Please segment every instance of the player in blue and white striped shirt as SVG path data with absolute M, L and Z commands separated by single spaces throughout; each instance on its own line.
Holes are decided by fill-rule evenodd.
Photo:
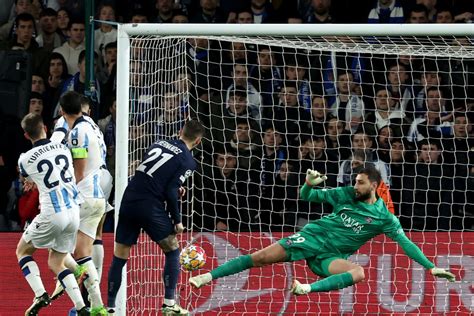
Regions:
M 18 244 L 16 252 L 20 267 L 27 281 L 35 294 L 35 299 L 24 315 L 37 315 L 39 310 L 50 304 L 50 299 L 44 288 L 37 265 L 32 256 L 36 249 L 43 248 L 50 250 L 48 264 L 63 285 L 78 311 L 78 315 L 88 315 L 76 280 L 73 274 L 64 264 L 65 256 L 74 250 L 79 224 L 79 206 L 80 200 L 75 182 L 74 171 L 71 154 L 68 148 L 62 144 L 49 141 L 46 137 L 46 129 L 40 115 L 31 113 L 24 117 L 21 124 L 26 136 L 33 144 L 33 148 L 20 156 L 18 163 L 22 177 L 35 183 L 38 188 L 40 195 L 41 212 L 34 219 L 24 233 Z

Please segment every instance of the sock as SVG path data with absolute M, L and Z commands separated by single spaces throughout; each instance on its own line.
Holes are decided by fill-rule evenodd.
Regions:
M 74 304 L 75 308 L 79 310 L 85 306 L 79 287 L 73 273 L 68 269 L 66 269 L 58 274 L 58 279 L 61 283 L 66 292 Z
M 75 271 L 78 265 L 78 264 L 75 260 L 69 252 L 65 257 L 64 264 L 69 270 L 74 271 Z
M 122 276 L 122 272 L 123 268 L 127 261 L 126 259 L 119 258 L 114 255 L 108 274 L 108 297 L 107 306 L 113 308 L 115 307 L 115 303 L 116 297 L 121 285 Z
M 165 263 L 163 273 L 163 279 L 165 288 L 165 292 L 164 297 L 166 299 L 174 300 L 175 296 L 175 292 L 179 276 L 180 271 L 179 270 L 179 249 L 175 249 L 175 250 L 165 253 Z M 175 305 L 173 304 L 168 304 L 164 303 L 167 305 Z
M 77 259 L 77 263 L 84 266 L 87 270 L 88 276 L 84 281 L 84 284 L 89 294 L 90 302 L 92 308 L 97 307 L 103 306 L 100 290 L 100 286 L 98 278 L 97 271 L 95 267 L 91 257 L 83 257 L 85 258 Z
M 164 305 L 169 306 L 173 306 L 175 305 L 175 301 L 174 299 L 170 299 L 164 298 L 163 303 Z
M 19 265 L 25 278 L 29 284 L 31 288 L 35 294 L 35 297 L 39 297 L 46 292 L 40 276 L 40 272 L 38 267 L 32 256 L 23 256 L 19 261 Z
M 97 271 L 99 283 L 101 282 L 102 271 L 104 255 L 103 241 L 101 240 L 96 239 L 93 244 L 92 259 L 92 260 Z
M 253 263 L 252 259 L 250 255 L 243 255 L 245 256 L 240 256 L 229 261 L 218 267 L 210 272 L 213 279 L 215 279 L 234 274 L 253 267 Z
M 353 285 L 354 283 L 352 276 L 348 271 L 344 273 L 332 275 L 326 278 L 311 284 L 311 292 L 321 292 L 344 288 Z

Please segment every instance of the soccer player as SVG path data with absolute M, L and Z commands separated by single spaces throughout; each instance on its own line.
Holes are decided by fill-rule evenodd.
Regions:
M 92 125 L 95 132 L 100 143 L 101 153 L 103 160 L 103 164 L 101 167 L 100 182 L 100 186 L 104 194 L 107 206 L 106 207 L 106 213 L 114 208 L 107 202 L 110 196 L 113 185 L 113 180 L 112 176 L 108 170 L 106 164 L 107 149 L 105 144 L 104 137 L 99 127 L 90 116 L 90 101 L 86 96 L 81 96 L 81 109 L 85 120 Z M 92 260 L 97 271 L 99 283 L 101 279 L 104 253 L 102 241 L 102 230 L 105 217 L 105 213 L 104 215 L 99 223 L 96 234 L 96 238 L 93 243 Z M 62 142 L 67 142 L 67 136 L 69 132 L 69 127 L 64 117 L 62 115 L 57 121 L 55 125 L 54 131 L 50 139 L 53 141 Z M 59 298 L 64 292 L 59 282 L 58 282 L 55 290 L 51 296 L 52 301 Z
M 167 315 L 187 315 L 188 311 L 179 306 L 175 301 L 175 292 L 179 274 L 179 247 L 176 235 L 182 233 L 184 230 L 179 209 L 179 196 L 184 190 L 181 186 L 187 177 L 191 175 L 196 166 L 191 150 L 200 143 L 205 130 L 199 121 L 191 120 L 186 122 L 180 133 L 180 140 L 159 140 L 151 145 L 137 169 L 135 175 L 129 183 L 124 193 L 119 212 L 119 218 L 116 230 L 114 257 L 108 275 L 108 299 L 109 313 L 113 313 L 116 297 L 121 284 L 122 270 L 129 257 L 131 246 L 136 244 L 142 228 L 156 244 L 158 244 L 165 254 L 165 264 L 163 274 L 165 289 L 164 301 L 162 307 L 162 314 Z
M 85 200 L 80 206 L 80 222 L 76 248 L 74 253 L 76 261 L 70 256 L 66 256 L 66 266 L 75 271 L 81 267 L 86 267 L 88 277 L 83 281 L 88 292 L 91 306 L 90 315 L 107 315 L 107 311 L 103 305 L 100 291 L 98 274 L 91 257 L 92 251 L 98 225 L 105 211 L 106 204 L 103 192 L 100 186 L 102 168 L 104 160 L 102 147 L 103 141 L 102 134 L 98 133 L 95 126 L 85 118 L 82 112 L 82 95 L 70 90 L 62 95 L 59 101 L 64 118 L 70 130 L 67 137 L 67 142 L 72 154 L 75 174 L 79 195 Z
M 305 182 L 300 191 L 300 196 L 303 200 L 313 202 L 327 202 L 333 206 L 334 211 L 321 219 L 308 223 L 302 230 L 267 247 L 254 253 L 238 257 L 218 267 L 210 272 L 189 278 L 189 283 L 194 287 L 199 288 L 215 279 L 240 272 L 247 269 L 280 262 L 290 262 L 305 259 L 310 269 L 316 274 L 325 278 L 311 284 L 302 284 L 295 279 L 291 289 L 292 294 L 298 295 L 344 288 L 364 280 L 364 269 L 360 265 L 350 262 L 347 258 L 373 237 L 383 233 L 398 243 L 407 255 L 425 268 L 430 270 L 432 275 L 454 281 L 456 276 L 444 269 L 435 267 L 433 263 L 428 260 L 417 246 L 407 238 L 397 218 L 387 210 L 385 203 L 375 194 L 381 179 L 380 173 L 373 167 L 366 167 L 357 174 L 354 187 L 350 186 L 331 189 L 313 189 L 313 187 L 323 182 L 327 178 L 316 171 L 308 168 Z
M 50 299 L 43 285 L 38 267 L 32 256 L 36 249 L 43 248 L 49 249 L 48 265 L 63 285 L 78 311 L 78 315 L 89 315 L 81 295 L 78 284 L 72 272 L 64 266 L 65 255 L 74 250 L 79 222 L 79 202 L 78 191 L 75 181 L 72 159 L 69 149 L 61 143 L 50 142 L 46 137 L 46 129 L 40 115 L 31 113 L 25 116 L 21 123 L 26 137 L 33 143 L 33 148 L 19 157 L 19 166 L 22 177 L 37 184 L 40 194 L 41 211 L 27 228 L 19 242 L 16 251 L 20 267 L 27 281 L 36 295 L 32 305 L 26 310 L 25 315 L 37 315 L 40 309 L 50 304 Z

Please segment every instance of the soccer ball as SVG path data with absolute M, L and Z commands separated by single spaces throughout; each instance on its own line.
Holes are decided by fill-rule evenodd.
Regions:
M 203 248 L 199 246 L 195 245 L 191 245 L 181 250 L 179 261 L 183 269 L 187 271 L 193 271 L 201 268 L 205 265 L 206 261 L 206 254 Z

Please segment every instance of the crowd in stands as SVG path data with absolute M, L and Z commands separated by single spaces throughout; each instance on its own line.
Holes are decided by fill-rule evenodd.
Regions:
M 306 169 L 311 168 L 327 175 L 326 188 L 352 184 L 356 174 L 365 164 L 373 164 L 381 172 L 384 185 L 380 192 L 390 210 L 399 216 L 404 228 L 418 230 L 474 230 L 474 63 L 473 59 L 350 53 L 332 54 L 328 51 L 306 51 L 238 41 L 214 41 L 203 38 L 188 38 L 185 44 L 186 68 L 174 76 L 173 87 L 153 94 L 143 78 L 158 66 L 141 47 L 133 48 L 130 72 L 131 141 L 158 136 L 175 137 L 182 121 L 190 116 L 199 118 L 208 130 L 197 158 L 202 162 L 195 179 L 192 225 L 209 230 L 292 230 L 331 211 L 327 205 L 309 204 L 298 199 L 298 189 L 303 183 Z M 6 0 L 0 11 L 0 50 L 23 50 L 30 54 L 32 71 L 28 112 L 40 113 L 52 131 L 60 113 L 58 99 L 66 90 L 87 93 L 92 105 L 92 115 L 103 132 L 108 150 L 108 167 L 113 174 L 115 162 L 116 82 L 117 30 L 110 22 L 139 23 L 474 23 L 474 2 L 466 0 L 375 0 L 371 1 L 333 0 L 138 0 L 102 1 L 97 5 L 94 50 L 95 89 L 91 92 L 86 86 L 86 68 L 84 0 Z M 18 230 L 36 215 L 39 207 L 35 191 L 24 192 L 16 165 L 20 153 L 28 150 L 31 145 L 23 136 L 18 118 L 2 116 L 0 131 L 0 230 Z M 150 98 L 164 110 L 152 121 L 146 115 L 146 98 Z M 472 44 L 473 39 L 459 37 L 448 40 Z

